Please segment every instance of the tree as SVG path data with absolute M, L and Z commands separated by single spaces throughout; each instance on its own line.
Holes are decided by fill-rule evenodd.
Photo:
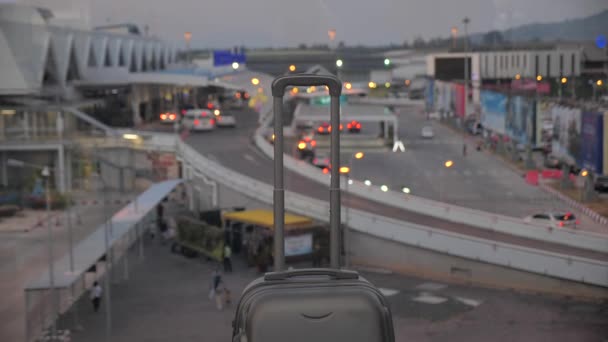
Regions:
M 307 49 L 307 45 L 304 43 L 300 43 L 302 44 L 299 44 L 298 48 L 301 50 L 305 50 Z
M 403 48 L 405 49 L 409 49 L 410 47 L 410 45 L 408 41 L 406 40 L 405 39 L 402 45 Z
M 345 43 L 344 41 L 340 41 L 338 44 L 338 48 L 341 49 L 343 49 L 345 47 Z
M 483 44 L 487 46 L 491 46 L 500 45 L 504 43 L 505 42 L 503 34 L 499 31 L 495 30 L 491 31 L 490 31 L 483 35 L 482 40 Z
M 415 48 L 422 48 L 426 46 L 426 43 L 424 39 L 420 36 L 419 36 L 414 39 L 413 46 Z

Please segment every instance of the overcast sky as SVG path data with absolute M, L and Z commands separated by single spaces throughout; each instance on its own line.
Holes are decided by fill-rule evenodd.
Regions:
M 185 31 L 192 31 L 192 45 L 198 47 L 224 47 L 242 44 L 246 46 L 294 46 L 300 43 L 324 43 L 328 42 L 327 29 L 336 28 L 336 41 L 344 40 L 348 45 L 359 44 L 383 44 L 391 42 L 400 43 L 406 40 L 411 41 L 418 35 L 425 37 L 448 36 L 451 27 L 457 24 L 462 33 L 462 17 L 467 16 L 471 18 L 470 31 L 475 32 L 506 28 L 532 22 L 546 22 L 587 16 L 608 8 L 608 0 L 364 0 L 153 0 L 44 0 L 49 3 L 55 1 L 83 3 L 90 2 L 93 24 L 133 22 L 141 26 L 149 25 L 151 33 L 168 40 L 181 41 Z

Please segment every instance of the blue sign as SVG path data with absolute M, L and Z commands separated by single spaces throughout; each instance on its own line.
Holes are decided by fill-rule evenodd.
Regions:
M 505 129 L 507 106 L 507 97 L 503 94 L 485 90 L 481 92 L 481 105 L 482 109 L 481 118 L 481 122 L 484 127 L 501 134 L 505 134 Z
M 602 174 L 603 158 L 603 133 L 603 121 L 604 117 L 603 113 L 589 112 L 583 112 L 581 133 L 582 137 L 581 146 L 581 152 L 579 156 L 578 164 L 596 173 Z
M 213 53 L 213 66 L 224 66 L 231 65 L 234 61 L 240 64 L 244 64 L 246 62 L 246 58 L 245 53 L 236 53 L 230 50 L 215 50 Z
M 607 43 L 606 37 L 603 35 L 598 35 L 596 38 L 596 46 L 601 49 L 605 48 Z

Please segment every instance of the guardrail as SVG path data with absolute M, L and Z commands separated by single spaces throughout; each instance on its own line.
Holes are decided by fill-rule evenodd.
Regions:
M 492 264 L 509 267 L 535 273 L 602 286 L 608 286 L 608 263 L 583 258 L 536 250 L 463 235 L 392 219 L 358 210 L 349 209 L 349 225 L 351 229 L 394 241 L 460 257 L 487 262 Z M 271 204 L 273 200 L 273 192 L 271 186 L 227 168 L 203 156 L 188 145 L 180 142 L 178 146 L 178 153 L 189 165 L 225 186 L 242 193 L 246 193 L 265 203 Z M 327 222 L 329 218 L 329 203 L 291 192 L 286 192 L 286 206 L 289 211 Z
M 520 219 L 439 202 L 393 191 L 383 192 L 377 187 L 367 186 L 361 182 L 354 181 L 348 187 L 348 192 L 353 194 L 376 202 L 442 219 L 492 231 L 544 241 L 601 252 L 608 252 L 608 235 L 569 229 L 559 229 L 526 222 Z M 293 172 L 322 184 L 329 185 L 329 176 L 310 164 L 285 154 L 284 159 L 284 166 Z M 254 140 L 259 149 L 268 157 L 273 158 L 274 153 L 273 146 L 261 135 L 261 127 L 254 136 Z

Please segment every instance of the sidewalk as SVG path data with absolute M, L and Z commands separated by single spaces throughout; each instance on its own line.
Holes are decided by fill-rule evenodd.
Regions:
M 46 222 L 42 222 L 42 227 L 26 231 L 12 231 L 8 229 L 0 230 L 0 341 L 23 341 L 25 325 L 24 320 L 24 304 L 23 288 L 30 279 L 47 270 L 48 264 L 48 250 Z M 72 230 L 74 243 L 76 244 L 105 221 L 104 211 L 98 206 L 74 206 Z M 61 211 L 54 211 L 55 215 L 51 225 L 54 237 L 54 256 L 56 260 L 60 258 L 68 252 L 68 233 L 65 217 Z M 43 210 L 15 219 L 23 224 L 37 220 Z M 127 197 L 132 198 L 133 194 L 122 194 L 113 192 L 108 194 L 108 198 L 115 200 Z M 112 201 L 108 206 L 107 210 L 111 215 L 124 205 Z M 80 200 L 94 198 L 99 194 L 87 194 L 81 193 L 75 197 Z M 9 227 L 6 219 L 2 224 Z M 10 226 L 16 226 L 13 222 Z

